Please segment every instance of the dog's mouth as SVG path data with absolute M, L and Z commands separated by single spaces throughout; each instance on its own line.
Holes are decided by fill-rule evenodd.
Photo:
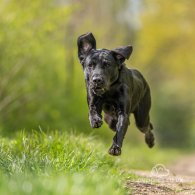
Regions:
M 98 95 L 99 96 L 103 95 L 106 91 L 106 89 L 102 87 L 95 87 L 93 88 L 92 89 L 94 94 Z

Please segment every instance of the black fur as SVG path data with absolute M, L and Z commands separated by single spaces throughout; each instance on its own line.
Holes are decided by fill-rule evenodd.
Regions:
M 80 36 L 78 39 L 78 57 L 83 67 L 85 78 L 87 93 L 87 98 L 89 109 L 89 120 L 92 128 L 99 128 L 102 124 L 102 111 L 104 111 L 104 119 L 110 128 L 116 133 L 113 139 L 113 144 L 109 150 L 109 154 L 114 155 L 120 155 L 123 141 L 125 134 L 130 123 L 129 119 L 130 113 L 134 114 L 137 127 L 141 132 L 145 134 L 145 140 L 149 147 L 153 147 L 154 143 L 154 137 L 151 131 L 153 127 L 150 121 L 149 113 L 151 105 L 151 100 L 150 89 L 146 81 L 140 72 L 133 69 L 129 69 L 125 66 L 124 61 L 129 58 L 132 52 L 132 46 L 119 47 L 113 50 L 101 49 L 96 49 L 96 41 L 92 33 L 88 33 Z

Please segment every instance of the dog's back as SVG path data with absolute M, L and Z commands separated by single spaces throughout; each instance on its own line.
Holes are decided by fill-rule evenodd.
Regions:
M 144 98 L 146 93 L 150 93 L 150 89 L 148 84 L 143 76 L 138 70 L 134 69 L 128 68 L 125 66 L 124 65 L 120 73 L 120 80 L 123 84 L 124 82 L 128 87 L 130 91 L 130 96 L 132 104 L 131 112 L 133 112 L 138 105 L 142 98 Z

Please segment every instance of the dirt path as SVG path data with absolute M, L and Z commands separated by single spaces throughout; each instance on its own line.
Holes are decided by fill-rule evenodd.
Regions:
M 151 171 L 131 171 L 131 173 L 134 173 L 139 177 L 133 181 L 132 180 L 127 182 L 127 186 L 129 189 L 133 189 L 128 193 L 135 195 L 152 195 L 156 194 L 163 195 L 195 195 L 195 155 L 191 155 L 182 158 L 175 163 L 169 166 L 161 164 L 158 164 L 153 167 Z

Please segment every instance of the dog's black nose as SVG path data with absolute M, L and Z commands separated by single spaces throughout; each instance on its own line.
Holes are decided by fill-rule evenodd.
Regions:
M 93 79 L 93 83 L 97 85 L 102 85 L 103 83 L 103 79 L 102 78 L 98 76 L 94 76 Z

